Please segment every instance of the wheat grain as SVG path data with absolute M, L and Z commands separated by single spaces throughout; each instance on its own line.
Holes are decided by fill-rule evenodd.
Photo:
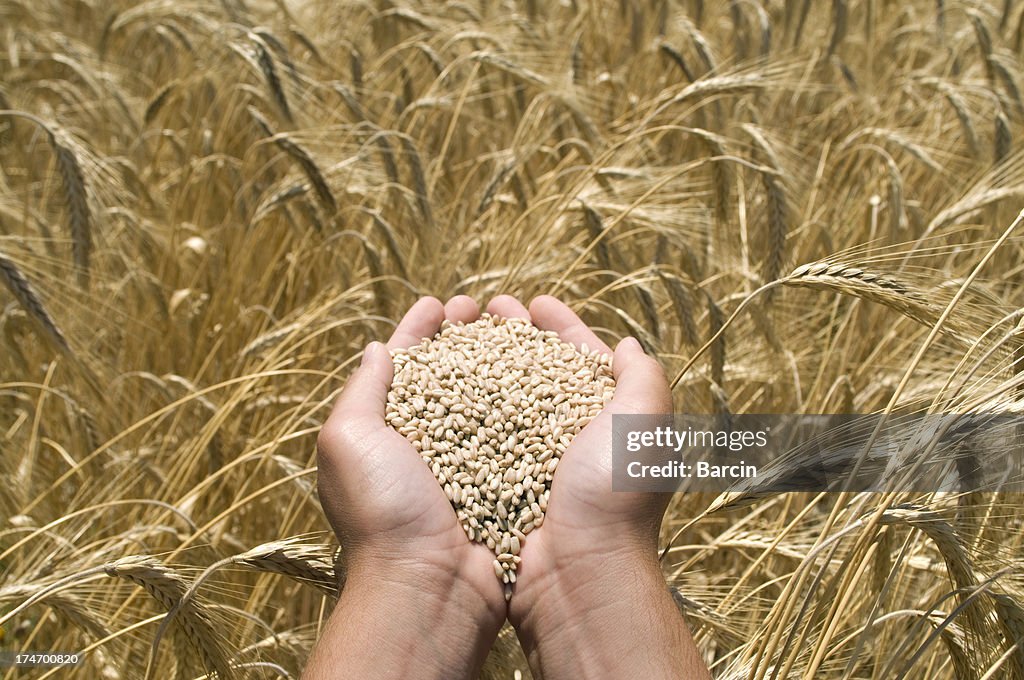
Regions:
M 530 532 L 543 524 L 550 486 L 558 461 L 576 434 L 601 410 L 614 391 L 609 357 L 584 346 L 579 350 L 560 340 L 555 332 L 543 331 L 522 319 L 503 319 L 485 314 L 476 323 L 445 323 L 438 334 L 411 348 L 393 351 L 395 373 L 387 403 L 386 421 L 412 443 L 432 472 L 456 511 L 457 519 L 471 540 L 484 543 L 497 554 L 493 564 L 496 577 L 506 584 L 514 584 L 523 542 Z

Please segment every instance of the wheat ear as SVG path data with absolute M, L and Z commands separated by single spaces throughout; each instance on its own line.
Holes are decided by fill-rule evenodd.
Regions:
M 66 338 L 43 304 L 41 298 L 28 280 L 19 269 L 15 263 L 0 252 L 0 278 L 26 312 L 34 318 L 49 339 L 61 349 L 66 352 L 70 352 L 70 347 Z
M 88 288 L 90 275 L 89 269 L 92 246 L 91 229 L 91 216 L 84 177 L 78 159 L 70 149 L 58 141 L 55 135 L 51 135 L 51 143 L 55 152 L 59 171 L 62 181 L 68 213 L 69 225 L 72 238 L 73 257 L 76 267 L 76 272 L 79 284 L 83 288 Z
M 149 556 L 129 556 L 104 565 L 103 570 L 109 576 L 125 580 L 140 586 L 163 607 L 169 611 L 178 610 L 178 628 L 197 654 L 206 671 L 215 671 L 220 680 L 233 677 L 229 661 L 217 638 L 213 624 L 204 608 L 193 599 L 183 603 L 184 598 L 189 589 L 186 581 L 181 575 Z
M 333 215 L 337 209 L 337 203 L 329 186 L 319 168 L 307 150 L 291 139 L 284 133 L 275 134 L 266 117 L 254 106 L 248 107 L 250 115 L 266 136 L 271 137 L 274 144 L 294 160 L 299 165 L 324 207 Z
M 77 271 L 78 281 L 81 287 L 87 288 L 89 281 L 89 265 L 92 246 L 91 231 L 91 223 L 92 219 L 88 202 L 87 188 L 78 158 L 72 150 L 57 137 L 59 129 L 36 116 L 22 111 L 4 109 L 0 109 L 0 116 L 20 118 L 31 122 L 44 130 L 55 154 L 58 168 L 62 181 L 69 221 L 69 228 L 73 243 L 73 256 Z
M 336 598 L 339 591 L 338 577 L 332 565 L 331 553 L 326 546 L 300 543 L 293 538 L 263 544 L 243 553 L 223 559 L 207 567 L 188 587 L 175 592 L 167 605 L 168 613 L 162 622 L 152 642 L 149 664 L 150 669 L 154 668 L 159 646 L 168 625 L 177 617 L 182 617 L 182 625 L 188 626 L 191 609 L 195 606 L 195 594 L 204 582 L 216 571 L 230 565 L 246 566 L 255 570 L 284 575 L 297 581 L 311 585 L 332 598 Z
M 272 56 L 261 38 L 254 36 L 253 40 L 258 64 L 273 98 L 286 121 L 293 123 L 294 119 L 284 90 L 276 69 Z
M 931 326 L 938 320 L 942 310 L 930 302 L 926 293 L 890 275 L 872 272 L 854 266 L 835 262 L 819 261 L 799 266 L 791 274 L 780 280 L 783 285 L 827 290 L 864 299 L 882 304 L 924 325 Z M 946 329 L 947 333 L 959 337 L 953 329 Z

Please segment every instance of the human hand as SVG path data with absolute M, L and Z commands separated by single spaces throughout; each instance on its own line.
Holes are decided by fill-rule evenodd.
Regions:
M 612 424 L 614 415 L 634 413 L 656 414 L 671 413 L 671 397 L 663 371 L 657 362 L 645 354 L 636 339 L 628 338 L 620 343 L 614 352 L 564 304 L 550 296 L 537 297 L 528 310 L 511 296 L 499 296 L 488 305 L 488 312 L 499 316 L 525 318 L 540 328 L 557 332 L 563 341 L 613 355 L 613 369 L 616 385 L 613 399 L 573 440 L 562 456 L 552 487 L 543 526 L 530 534 L 520 554 L 523 559 L 511 611 L 514 619 L 519 618 L 544 589 L 546 580 L 593 555 L 607 561 L 610 555 L 632 556 L 653 554 L 656 549 L 660 523 L 670 495 L 612 492 Z
M 502 584 L 494 578 L 492 551 L 468 540 L 447 497 L 413 445 L 384 421 L 386 401 L 394 371 L 389 349 L 409 347 L 436 333 L 444 320 L 470 322 L 479 317 L 478 304 L 464 295 L 443 304 L 434 298 L 422 298 L 406 313 L 386 346 L 375 342 L 366 348 L 360 367 L 352 374 L 318 438 L 318 489 L 324 512 L 340 540 L 346 567 L 346 581 L 339 608 L 348 603 L 357 616 L 369 608 L 384 610 L 386 616 L 410 621 L 378 622 L 390 632 L 384 637 L 413 644 L 423 640 L 430 644 L 429 653 L 416 656 L 410 647 L 405 646 L 387 666 L 402 662 L 419 664 L 409 677 L 431 677 L 424 664 L 436 664 L 439 677 L 459 677 L 458 665 L 470 659 L 469 675 L 480 665 L 507 614 Z M 351 662 L 354 656 L 333 652 L 339 658 L 310 665 L 321 668 L 337 668 L 342 661 Z M 437 617 L 446 620 L 443 632 L 436 625 Z M 358 670 L 350 664 L 344 668 L 352 675 Z M 318 650 L 320 660 L 331 652 Z M 336 635 L 338 645 L 345 635 Z
M 555 473 L 543 525 L 530 533 L 520 552 L 522 560 L 508 615 L 517 632 L 536 675 L 547 677 L 710 677 L 668 592 L 656 557 L 659 529 L 670 494 L 612 492 L 613 417 L 617 414 L 671 414 L 671 395 L 665 375 L 657 361 L 646 355 L 635 338 L 626 338 L 613 351 L 565 305 L 549 295 L 535 298 L 528 309 L 511 296 L 498 296 L 488 306 L 488 311 L 498 316 L 524 318 L 540 328 L 557 332 L 563 341 L 613 354 L 612 366 L 616 384 L 613 400 L 576 436 L 563 454 Z

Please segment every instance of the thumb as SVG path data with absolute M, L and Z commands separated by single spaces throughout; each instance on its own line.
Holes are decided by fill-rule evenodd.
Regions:
M 670 414 L 672 410 L 671 394 L 665 374 L 660 364 L 644 352 L 639 342 L 634 337 L 628 337 L 619 342 L 615 350 L 612 363 L 613 373 L 616 383 L 614 395 L 611 403 L 617 411 L 641 414 Z
M 374 418 L 383 420 L 387 399 L 394 373 L 394 366 L 388 349 L 384 344 L 374 341 L 365 348 L 360 366 L 349 378 L 332 412 L 332 417 L 342 417 L 355 420 Z

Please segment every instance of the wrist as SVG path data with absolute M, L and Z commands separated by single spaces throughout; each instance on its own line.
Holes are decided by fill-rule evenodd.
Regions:
M 506 609 L 492 605 L 493 593 L 487 593 L 481 586 L 480 579 L 471 573 L 469 555 L 464 555 L 459 551 L 452 551 L 445 557 L 392 555 L 388 556 L 353 555 L 346 565 L 346 578 L 342 592 L 350 590 L 355 593 L 370 592 L 387 599 L 398 607 L 413 606 L 423 611 L 430 610 L 460 626 L 498 629 L 504 621 Z
M 517 629 L 528 634 L 535 628 L 548 624 L 553 628 L 593 611 L 608 601 L 631 592 L 643 591 L 652 592 L 667 588 L 654 552 L 632 545 L 603 552 L 591 551 L 584 553 L 561 553 L 527 562 L 520 581 L 522 587 L 513 595 L 509 619 Z
M 443 569 L 429 562 L 398 559 L 385 563 L 361 557 L 349 561 L 341 596 L 303 676 L 307 680 L 321 680 L 352 677 L 380 677 L 384 671 L 392 678 L 441 679 L 476 677 L 503 621 L 504 611 L 497 615 L 476 590 L 457 570 Z
M 579 557 L 570 564 L 560 564 L 545 576 L 538 575 L 525 600 L 517 604 L 518 593 L 513 596 L 511 619 L 532 668 L 540 677 L 624 677 L 629 674 L 655 679 L 680 677 L 681 669 L 694 667 L 688 630 L 672 599 L 653 551 L 625 549 L 616 552 Z

